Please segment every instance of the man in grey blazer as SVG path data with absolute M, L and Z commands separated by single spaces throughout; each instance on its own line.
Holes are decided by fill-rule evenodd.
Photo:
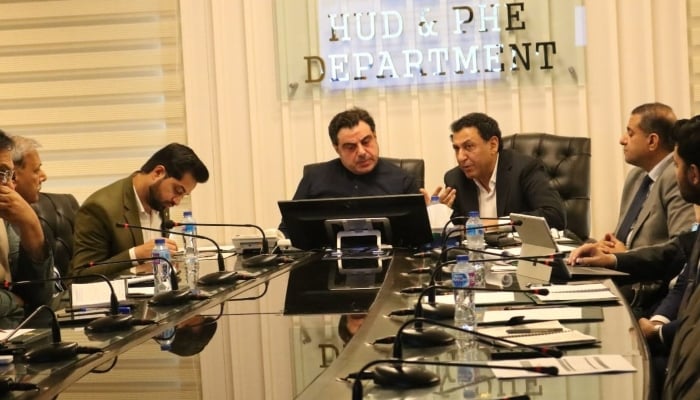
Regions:
M 75 216 L 74 249 L 72 264 L 72 274 L 102 274 L 114 276 L 122 272 L 128 272 L 130 266 L 136 268 L 130 272 L 148 271 L 150 266 L 138 266 L 128 260 L 150 257 L 156 237 L 166 236 L 159 233 L 136 229 L 127 229 L 115 227 L 117 222 L 153 228 L 162 229 L 162 223 L 168 219 L 168 209 L 180 203 L 184 196 L 190 194 L 197 184 L 206 182 L 210 175 L 205 165 L 190 148 L 181 144 L 171 143 L 158 151 L 136 172 L 99 190 L 86 199 Z M 172 252 L 177 250 L 177 242 L 166 238 L 166 244 Z M 96 262 L 122 262 L 109 265 L 89 265 Z
M 503 148 L 500 129 L 494 119 L 482 113 L 470 113 L 453 122 L 451 126 L 452 133 L 451 138 L 458 166 L 446 172 L 444 177 L 445 189 L 440 195 L 442 203 L 450 204 L 444 199 L 454 196 L 453 209 L 453 217 L 467 215 L 469 211 L 479 211 L 482 216 L 491 217 L 506 216 L 514 212 L 541 216 L 546 219 L 550 227 L 562 230 L 566 228 L 566 217 L 562 200 L 557 192 L 551 186 L 543 166 L 537 159 Z
M 620 208 L 620 216 L 614 232 L 607 233 L 599 243 L 602 250 L 613 253 L 635 248 L 662 243 L 675 237 L 690 227 L 695 220 L 692 205 L 681 197 L 675 175 L 672 157 L 674 142 L 670 134 L 677 117 L 669 106 L 659 103 L 648 103 L 636 107 L 632 112 L 625 132 L 621 135 L 620 143 L 623 147 L 625 161 L 635 167 L 629 172 L 624 185 Z M 646 176 L 652 179 L 651 186 L 640 210 L 634 215 L 626 215 L 635 212 L 632 206 L 633 200 Z M 625 225 L 625 220 L 631 223 Z

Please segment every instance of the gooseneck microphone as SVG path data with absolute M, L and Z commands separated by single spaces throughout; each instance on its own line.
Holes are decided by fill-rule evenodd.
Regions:
M 223 227 L 245 227 L 257 229 L 260 233 L 262 238 L 261 250 L 261 254 L 269 254 L 269 245 L 266 239 L 265 232 L 260 226 L 252 224 L 231 224 L 203 223 L 177 222 L 170 220 L 165 221 L 163 225 L 165 229 L 170 230 L 175 227 L 180 226 L 189 225 L 200 226 Z
M 91 262 L 77 267 L 76 269 L 83 269 L 100 265 L 124 264 L 126 269 L 131 266 L 133 262 L 140 263 L 156 260 L 160 260 L 165 262 L 169 265 L 171 273 L 171 284 L 172 290 L 155 294 L 149 299 L 149 304 L 154 305 L 175 305 L 184 303 L 191 300 L 200 300 L 210 298 L 201 294 L 192 293 L 190 288 L 178 289 L 178 281 L 177 274 L 170 260 L 165 257 L 148 257 L 131 259 L 119 261 Z M 98 329 L 110 329 L 106 326 Z M 106 332 L 109 330 L 100 330 L 100 332 Z M 84 277 L 89 275 L 80 275 Z M 98 332 L 93 330 L 92 332 Z
M 38 307 L 38 308 L 20 323 L 16 330 L 20 329 L 42 312 L 48 313 L 51 318 L 52 343 L 31 349 L 25 352 L 23 356 L 25 360 L 29 363 L 57 362 L 74 357 L 78 354 L 92 354 L 100 352 L 100 349 L 91 347 L 81 347 L 75 342 L 62 342 L 60 330 L 57 318 L 53 310 L 45 305 Z
M 22 391 L 39 390 L 38 385 L 31 383 L 20 382 L 16 382 L 11 378 L 2 378 L 0 381 L 0 394 L 5 394 L 11 391 Z
M 269 245 L 263 229 L 260 226 L 251 224 L 225 224 L 203 223 L 194 223 L 176 222 L 169 220 L 164 223 L 164 227 L 167 229 L 172 229 L 173 227 L 186 225 L 203 226 L 232 227 L 248 227 L 257 229 L 261 233 L 262 241 L 261 250 L 259 255 L 247 257 L 242 260 L 242 265 L 249 268 L 262 267 L 273 265 L 279 262 L 279 256 L 274 254 L 269 254 Z
M 561 350 L 544 346 L 537 346 L 525 344 L 508 339 L 485 334 L 475 330 L 469 330 L 449 324 L 424 318 L 412 318 L 402 324 L 398 330 L 393 342 L 392 357 L 397 358 L 403 358 L 402 349 L 403 345 L 415 348 L 420 348 L 431 347 L 437 345 L 445 345 L 444 335 L 436 334 L 439 332 L 445 333 L 444 331 L 438 330 L 428 330 L 420 328 L 407 328 L 412 324 L 417 325 L 425 323 L 470 334 L 478 338 L 487 340 L 493 345 L 498 346 L 500 342 L 520 347 L 528 348 L 544 356 L 558 358 L 562 357 L 563 354 Z M 387 343 L 389 338 L 382 338 L 377 341 L 381 343 Z M 451 340 L 448 344 L 454 342 L 453 336 Z
M 204 239 L 214 244 L 217 254 L 218 271 L 213 273 L 208 274 L 199 278 L 197 283 L 204 286 L 211 285 L 229 284 L 234 283 L 240 279 L 253 279 L 253 277 L 233 271 L 226 271 L 222 252 L 218 243 L 213 239 L 205 236 L 172 231 L 165 231 L 165 233 L 197 238 Z M 128 229 L 138 229 L 159 232 L 164 232 L 159 229 L 134 225 L 123 223 L 116 223 L 116 226 Z
M 487 291 L 507 292 L 546 295 L 550 294 L 548 288 L 520 289 L 509 289 L 495 288 L 473 287 L 459 288 L 441 285 L 432 285 L 425 288 L 418 297 L 414 310 L 415 317 L 426 317 L 441 320 L 454 318 L 455 308 L 455 304 L 437 303 L 435 299 L 435 290 L 448 290 L 452 291 L 456 290 L 473 291 Z M 428 302 L 423 304 L 422 299 L 428 292 Z
M 88 332 L 96 333 L 120 331 L 129 329 L 133 326 L 154 323 L 153 321 L 134 319 L 131 314 L 119 314 L 119 302 L 113 286 L 111 282 L 105 275 L 99 274 L 84 274 L 86 275 L 43 279 L 44 280 L 38 280 L 16 281 L 10 282 L 5 281 L 3 285 L 5 289 L 11 290 L 13 288 L 18 286 L 34 284 L 42 282 L 57 282 L 87 280 L 91 278 L 97 278 L 107 283 L 110 290 L 110 310 L 109 315 L 97 318 L 86 325 L 84 329 Z
M 557 377 L 559 371 L 556 366 L 535 367 L 497 366 L 484 363 L 439 361 L 425 360 L 379 359 L 368 362 L 357 372 L 349 375 L 346 380 L 353 379 L 352 400 L 361 400 L 363 396 L 362 379 L 372 379 L 375 384 L 383 387 L 405 389 L 433 387 L 440 383 L 440 377 L 433 372 L 425 369 L 411 366 L 420 365 L 429 365 L 451 367 L 461 367 L 518 370 L 543 374 Z M 374 371 L 369 373 L 365 372 L 368 368 L 380 364 L 390 364 L 385 366 L 375 367 Z

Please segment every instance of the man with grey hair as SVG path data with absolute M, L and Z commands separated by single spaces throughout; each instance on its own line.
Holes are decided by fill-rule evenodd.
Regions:
M 37 150 L 42 146 L 35 140 L 30 138 L 19 136 L 12 136 L 15 147 L 12 153 L 12 157 L 15 168 L 15 189 L 28 203 L 32 204 L 38 201 L 42 183 L 47 180 L 47 176 L 42 167 L 42 162 Z
M 25 280 L 42 280 L 50 277 L 53 264 L 53 256 L 49 244 L 51 239 L 46 236 L 37 215 L 28 203 L 15 189 L 14 177 L 15 167 L 12 155 L 15 142 L 0 129 L 0 282 L 7 282 Z M 0 317 L 22 314 L 23 308 L 27 313 L 50 300 L 52 292 L 50 283 L 38 283 L 31 285 L 18 285 L 11 289 L 0 289 Z M 17 250 L 15 254 L 10 254 L 13 247 Z

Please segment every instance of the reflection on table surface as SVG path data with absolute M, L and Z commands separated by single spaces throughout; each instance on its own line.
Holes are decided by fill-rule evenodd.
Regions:
M 72 383 L 94 369 L 109 370 L 120 354 L 146 341 L 153 340 L 164 349 L 180 356 L 187 357 L 201 352 L 216 332 L 218 314 L 227 300 L 248 297 L 255 289 L 264 285 L 270 280 L 288 273 L 298 263 L 294 261 L 283 265 L 263 267 L 244 271 L 257 276 L 251 280 L 240 280 L 234 284 L 199 287 L 201 293 L 207 297 L 172 306 L 152 306 L 145 298 L 128 299 L 131 306 L 131 321 L 142 321 L 130 327 L 113 332 L 97 333 L 88 332 L 84 327 L 89 320 L 77 321 L 64 321 L 58 331 L 52 331 L 52 312 L 41 312 L 25 327 L 34 329 L 30 334 L 19 335 L 4 343 L 0 350 L 14 354 L 14 362 L 0 367 L 2 379 L 34 384 L 40 389 L 28 392 L 14 391 L 7 394 L 6 398 L 53 398 Z M 77 345 L 77 351 L 65 357 L 53 354 L 49 360 L 40 362 L 27 358 L 32 350 L 55 347 L 57 334 L 59 342 L 71 346 Z M 0 319 L 0 325 L 5 332 L 21 323 L 22 319 Z M 243 270 L 237 257 L 227 259 L 227 269 Z M 297 258 L 302 259 L 307 255 L 301 253 Z M 97 314 L 93 318 L 101 318 L 105 316 Z
M 386 317 L 393 310 L 414 307 L 417 295 L 399 294 L 402 288 L 429 284 L 429 276 L 408 272 L 431 262 L 397 255 L 389 268 L 382 287 L 367 313 L 350 312 L 294 315 L 290 336 L 294 344 L 292 360 L 297 392 L 300 399 L 333 398 L 351 398 L 352 382 L 338 381 L 357 371 L 369 361 L 392 357 L 392 344 L 370 344 L 378 339 L 396 334 L 401 324 L 412 316 Z M 443 399 L 498 398 L 525 394 L 541 399 L 612 398 L 636 400 L 647 396 L 648 377 L 646 347 L 626 306 L 620 303 L 601 305 L 604 322 L 563 322 L 564 326 L 595 337 L 601 341 L 593 346 L 564 348 L 565 355 L 621 354 L 638 372 L 609 375 L 589 375 L 558 377 L 538 377 L 509 380 L 497 380 L 488 368 L 429 366 L 424 367 L 441 377 L 438 386 L 422 389 L 402 390 L 382 388 L 367 381 L 363 384 L 365 398 L 385 399 L 404 398 L 439 398 Z M 417 349 L 403 347 L 403 357 L 431 362 L 464 361 L 484 362 L 488 359 L 494 347 L 483 342 L 474 342 L 473 348 L 465 349 L 455 345 Z M 489 277 L 488 282 L 501 287 L 524 288 L 530 281 L 513 274 L 499 273 Z M 503 309 L 503 305 L 480 307 L 481 311 Z M 619 294 L 611 282 L 604 281 L 613 293 Z

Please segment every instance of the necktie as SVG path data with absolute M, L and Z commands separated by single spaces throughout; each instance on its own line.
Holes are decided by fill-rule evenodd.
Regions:
M 640 212 L 648 195 L 650 186 L 653 181 L 648 175 L 646 175 L 632 201 L 626 215 L 615 236 L 621 241 L 626 242 L 632 226 Z

